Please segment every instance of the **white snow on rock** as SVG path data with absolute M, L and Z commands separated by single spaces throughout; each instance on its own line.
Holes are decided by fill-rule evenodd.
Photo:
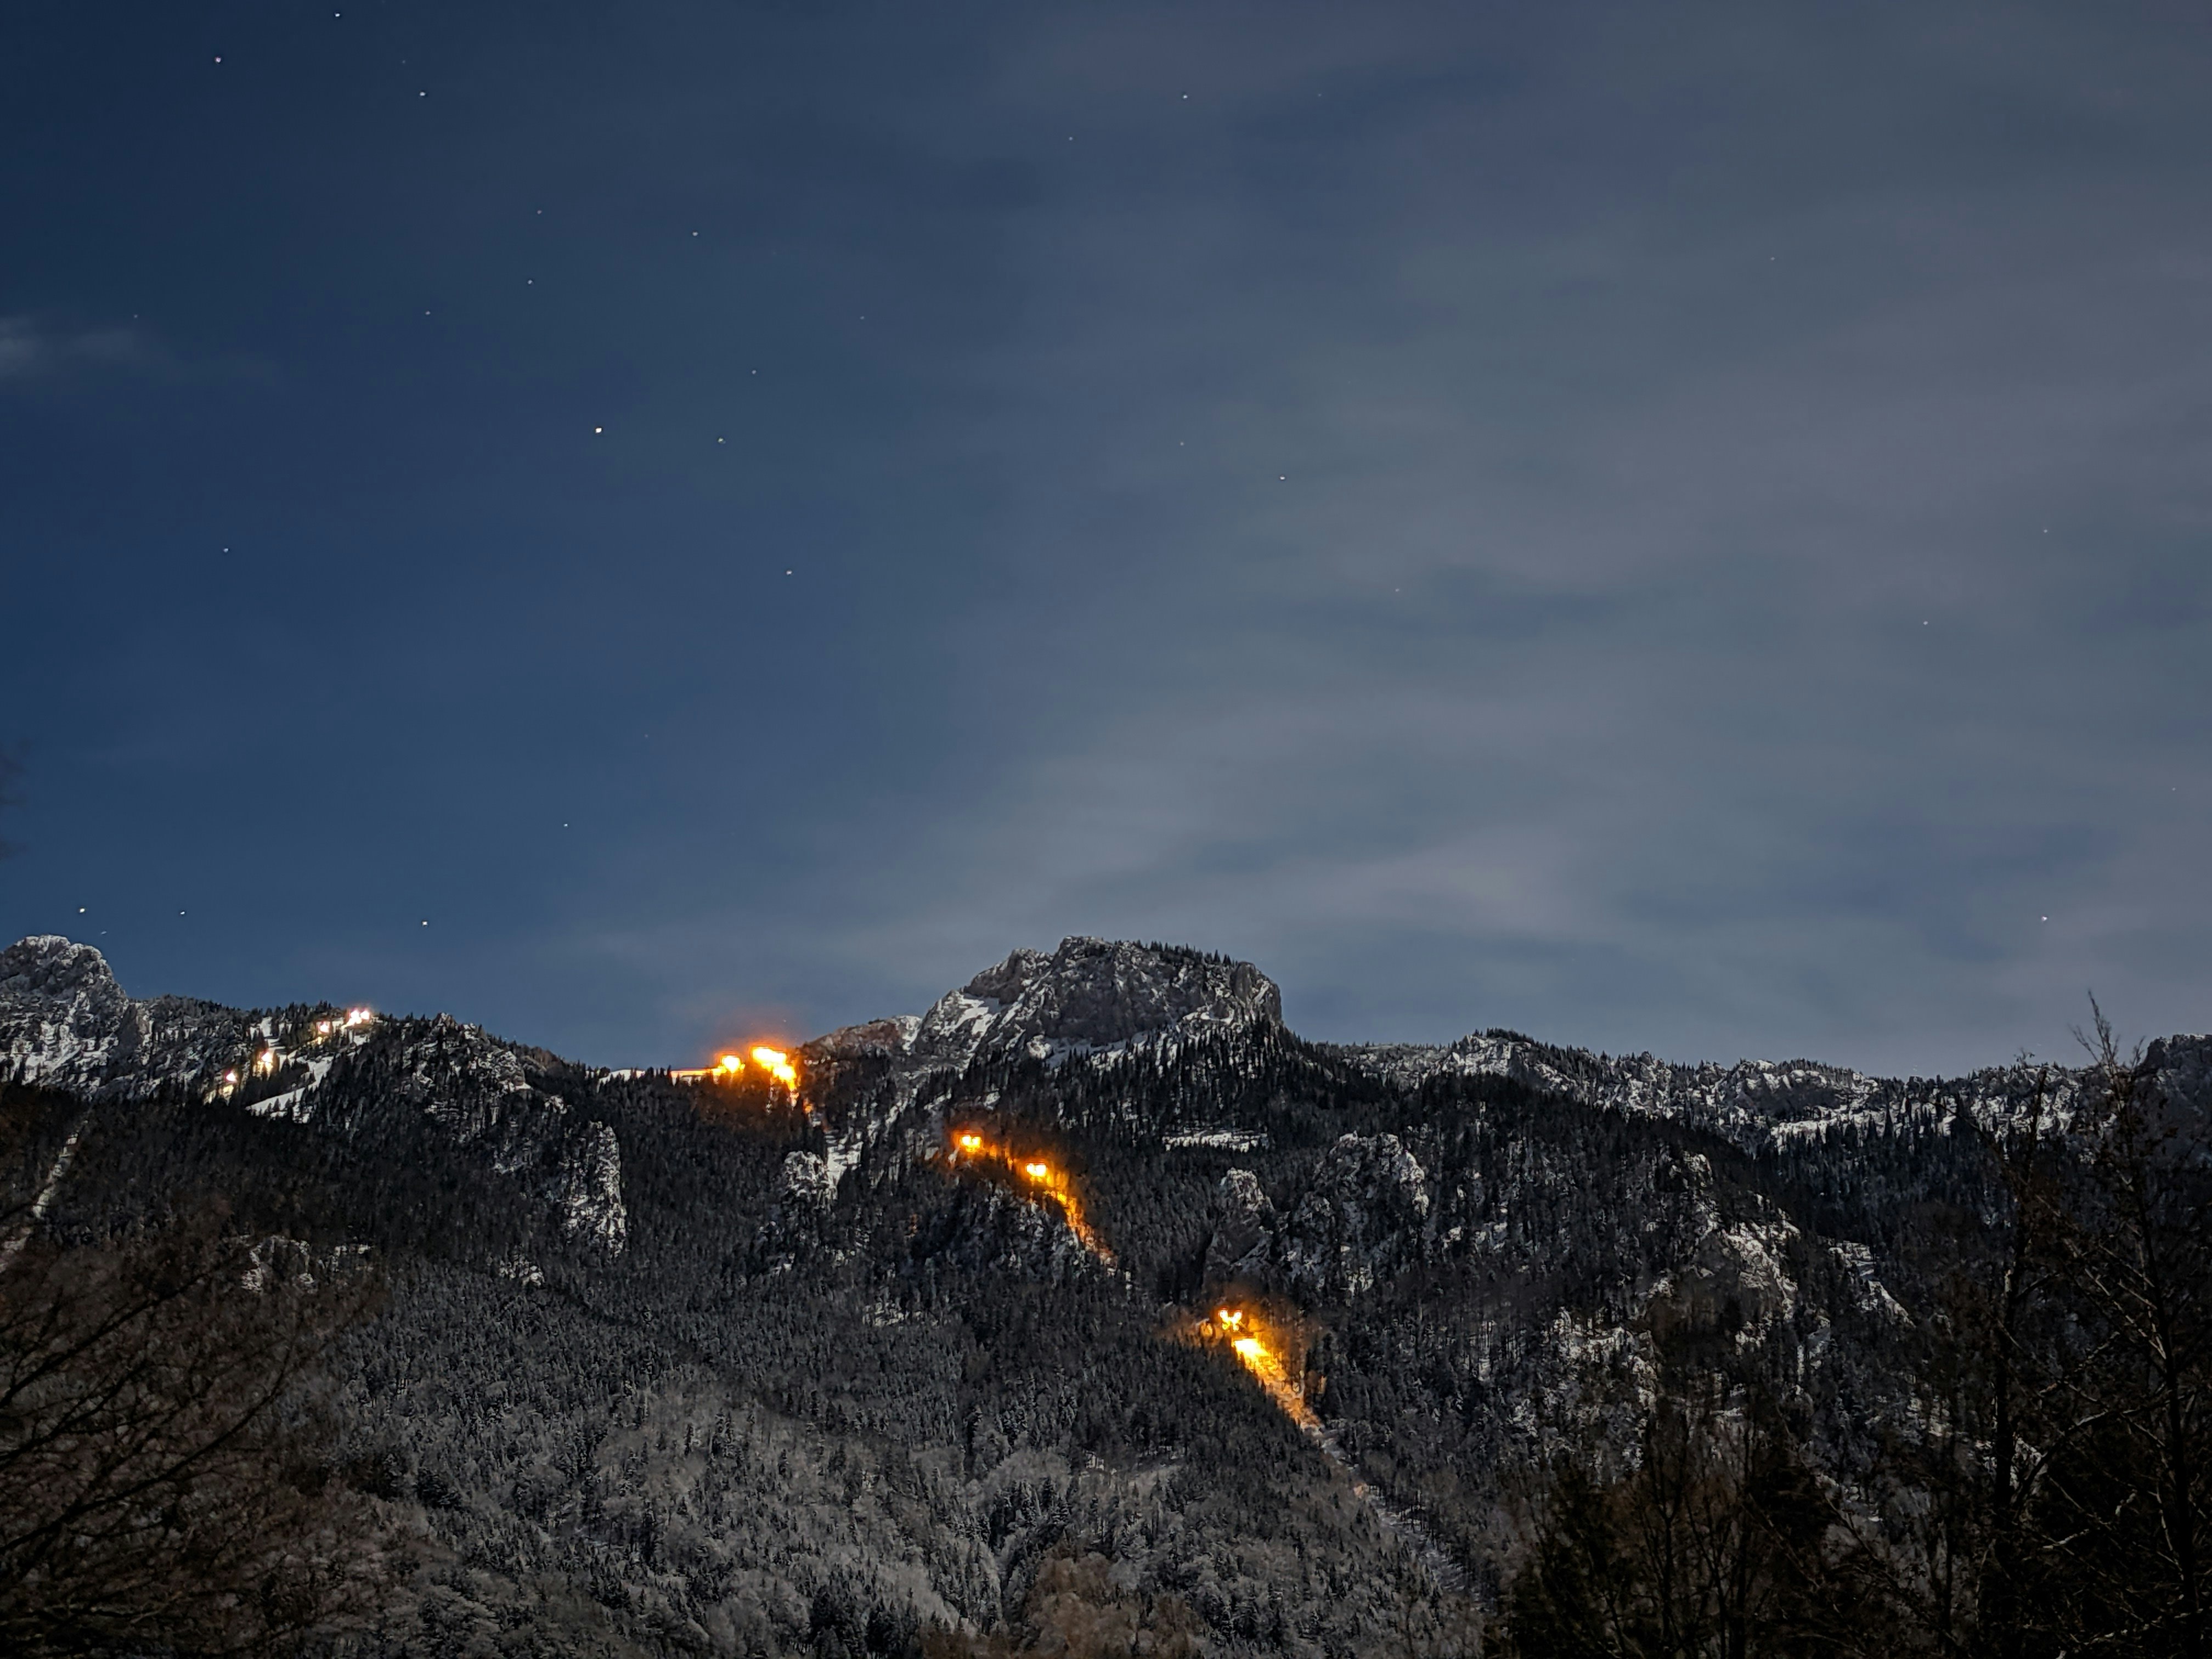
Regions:
M 492 1173 L 529 1186 L 571 1237 L 618 1255 L 628 1242 L 618 1140 L 610 1126 L 584 1118 L 533 1083 L 521 1051 L 451 1017 L 362 1020 L 337 1007 L 246 1012 L 185 997 L 135 1000 L 121 988 L 99 951 L 58 935 L 29 937 L 0 951 L 0 1079 L 36 1084 L 96 1098 L 143 1099 L 163 1092 L 228 1104 L 256 1115 L 337 1134 L 356 1134 L 380 1112 L 419 1111 L 448 1147 L 482 1158 Z M 374 1054 L 384 1081 L 374 1096 L 343 1088 L 344 1066 Z

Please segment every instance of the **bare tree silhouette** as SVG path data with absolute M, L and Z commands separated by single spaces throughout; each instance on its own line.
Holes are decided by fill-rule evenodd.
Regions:
M 312 1385 L 329 1340 L 361 1314 L 374 1292 L 365 1274 L 316 1262 L 291 1241 L 241 1238 L 215 1210 L 100 1243 L 66 1246 L 40 1231 L 0 1269 L 0 1647 L 25 1656 L 112 1650 L 247 1654 L 286 1646 L 369 1591 L 378 1565 L 367 1502 L 331 1474 Z

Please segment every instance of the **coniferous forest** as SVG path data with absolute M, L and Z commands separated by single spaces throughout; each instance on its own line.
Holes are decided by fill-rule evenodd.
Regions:
M 0 1103 L 9 1189 L 0 1279 L 0 1637 L 20 1653 L 1153 1655 L 2202 1655 L 2212 1522 L 2212 1071 L 2197 1039 L 2126 1052 L 2098 1018 L 2080 1064 L 1888 1085 L 1768 1068 L 1723 1100 L 1703 1074 L 1625 1100 L 1633 1065 L 1488 1033 L 1480 1063 L 1308 1044 L 1285 1030 L 1254 969 L 1171 948 L 1075 942 L 994 969 L 921 1021 L 854 1028 L 800 1051 L 800 1085 L 585 1069 L 449 1021 L 380 1018 L 337 1041 L 328 1008 L 255 1013 L 108 998 L 90 963 L 15 948 L 6 983 L 17 1075 L 60 1008 L 139 1034 L 88 1071 L 9 1085 Z

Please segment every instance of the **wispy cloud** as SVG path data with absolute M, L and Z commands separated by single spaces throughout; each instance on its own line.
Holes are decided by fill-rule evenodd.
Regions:
M 85 371 L 165 369 L 170 358 L 147 333 L 134 325 L 70 327 L 29 315 L 0 316 L 0 384 L 52 380 Z
M 2153 1023 L 2202 1023 L 2184 915 L 2212 923 L 2212 893 L 2173 837 L 2197 797 L 2199 737 L 2168 716 L 2212 695 L 2183 641 L 2212 602 L 2192 546 L 2212 526 L 2209 237 L 2165 156 L 2194 92 L 2145 56 L 2142 33 L 2029 17 L 1994 52 L 1896 12 L 1873 52 L 1802 30 L 1707 28 L 1636 50 L 1630 22 L 1595 57 L 1535 29 L 1489 53 L 1418 31 L 1365 31 L 1358 53 L 1256 31 L 1232 50 L 1177 21 L 1115 54 L 1059 40 L 1021 62 L 1098 66 L 1082 143 L 1143 158 L 1185 102 L 1153 65 L 1185 64 L 1204 135 L 1167 162 L 1103 167 L 1021 228 L 1030 305 L 996 353 L 963 364 L 989 418 L 957 433 L 969 455 L 1002 455 L 1009 602 L 975 619 L 972 640 L 1038 688 L 1039 717 L 981 799 L 941 807 L 852 935 L 856 956 L 956 967 L 1072 930 L 1186 937 L 1258 957 L 1327 1035 L 1443 1035 L 1497 1019 L 1583 1040 L 1723 1055 L 1774 1048 L 1929 1069 L 1996 1057 L 2065 1029 L 2085 981 L 2113 988 Z M 1019 642 L 1040 590 L 1085 621 Z M 1767 56 L 1753 74 L 1715 77 L 1748 40 Z M 2114 103 L 2099 89 L 2124 68 L 2141 95 Z

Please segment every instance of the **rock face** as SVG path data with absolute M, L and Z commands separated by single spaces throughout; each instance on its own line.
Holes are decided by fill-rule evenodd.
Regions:
M 246 1049 L 251 1040 L 246 1017 L 216 1005 L 172 996 L 137 1002 L 122 989 L 98 950 L 58 935 L 28 937 L 0 952 L 0 1078 L 98 1097 L 140 1097 L 163 1087 L 188 1086 L 220 1074 L 222 1057 Z
M 116 982 L 100 951 L 57 935 L 27 937 L 0 953 L 0 1049 L 10 1079 L 78 1090 L 98 1085 L 116 1064 L 143 1043 L 136 1007 Z
M 1176 947 L 1133 945 L 1079 937 L 1065 939 L 1052 954 L 1020 949 L 939 1001 L 920 1022 L 912 1051 L 934 1065 L 963 1066 L 981 1054 L 1026 1055 L 1044 1060 L 1104 1052 L 1187 1035 L 1281 1024 L 1279 994 L 1274 984 L 1252 965 Z
M 802 1047 L 799 1056 L 810 1079 L 817 1082 L 828 1146 L 824 1171 L 793 1188 L 829 1196 L 842 1176 L 876 1149 L 902 1145 L 910 1153 L 935 1142 L 944 1107 L 966 1069 L 980 1062 L 1103 1063 L 1213 1037 L 1283 1033 L 1279 989 L 1254 965 L 1185 948 L 1074 937 L 1048 952 L 1021 948 L 941 998 L 923 1015 L 881 1019 L 836 1030 Z
M 1277 1246 L 1288 1277 L 1293 1284 L 1347 1296 L 1363 1292 L 1419 1256 L 1431 1208 L 1425 1170 L 1395 1134 L 1341 1136 L 1319 1162 L 1314 1178 L 1284 1231 Z

